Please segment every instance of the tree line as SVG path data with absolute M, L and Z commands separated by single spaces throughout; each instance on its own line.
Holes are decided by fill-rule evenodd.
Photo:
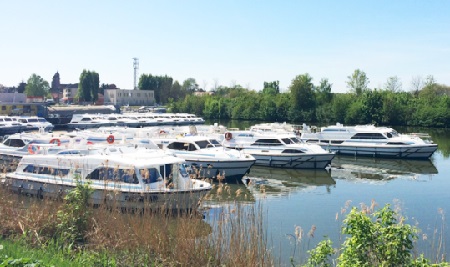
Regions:
M 369 79 L 363 70 L 357 69 L 347 77 L 348 93 L 331 93 L 332 86 L 326 78 L 321 79 L 318 84 L 313 84 L 313 78 L 307 73 L 296 76 L 291 82 L 286 92 L 280 92 L 279 81 L 264 82 L 262 90 L 258 91 L 248 89 L 239 85 L 225 86 L 216 86 L 208 93 L 198 85 L 194 78 L 188 78 L 181 84 L 168 75 L 160 76 L 149 74 L 142 74 L 139 79 L 138 90 L 154 90 L 155 102 L 169 107 L 172 112 L 185 112 L 194 113 L 205 118 L 218 120 L 225 119 L 250 120 L 301 123 L 305 122 L 316 123 L 374 124 L 379 125 L 440 127 L 448 127 L 450 120 L 450 86 L 439 84 L 431 75 L 424 79 L 417 77 L 412 80 L 412 89 L 408 92 L 402 90 L 402 84 L 397 76 L 389 77 L 382 88 L 369 88 Z M 102 93 L 109 85 L 103 84 L 99 87 L 99 74 L 93 71 L 83 70 L 80 76 L 78 95 L 80 101 L 93 102 L 97 100 L 98 93 Z M 49 87 L 47 82 L 34 73 L 28 81 L 25 90 L 28 95 L 36 96 L 48 93 Z
M 238 85 L 233 87 L 220 87 L 213 91 L 214 94 L 195 95 L 189 94 L 182 99 L 167 103 L 173 112 L 191 112 L 209 119 L 230 119 L 301 123 L 305 122 L 326 124 L 339 122 L 347 124 L 366 124 L 408 126 L 441 127 L 448 127 L 450 122 L 450 86 L 438 84 L 432 76 L 428 76 L 425 80 L 416 79 L 412 82 L 415 87 L 409 92 L 402 91 L 401 83 L 397 77 L 390 77 L 383 88 L 368 88 L 369 80 L 364 72 L 358 69 L 348 77 L 347 84 L 349 91 L 345 93 L 331 93 L 332 86 L 327 79 L 323 79 L 315 85 L 311 76 L 306 73 L 295 77 L 292 81 L 287 92 L 281 93 L 278 86 L 278 81 L 264 83 L 264 89 L 258 92 L 244 88 Z

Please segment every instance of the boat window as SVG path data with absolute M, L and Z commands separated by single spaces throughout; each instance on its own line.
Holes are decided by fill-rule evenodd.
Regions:
M 216 140 L 216 139 L 213 139 L 209 140 L 211 144 L 212 144 L 216 147 L 221 147 L 222 146 L 219 141 Z
M 292 141 L 297 144 L 302 144 L 302 141 L 296 137 L 294 137 L 290 139 L 292 140 Z
M 180 168 L 179 168 L 181 175 L 185 178 L 189 176 L 189 174 L 186 168 L 186 165 L 184 164 L 180 164 Z
M 3 143 L 4 145 L 12 147 L 21 147 L 25 146 L 25 144 L 23 140 L 21 139 L 6 139 Z
M 160 175 L 156 168 L 148 168 L 146 169 L 140 169 L 140 174 L 143 180 L 144 184 L 147 184 L 157 182 L 159 179 L 160 181 Z
M 398 142 L 388 142 L 387 145 L 410 145 L 408 143 Z
M 96 169 L 89 174 L 87 175 L 86 179 L 97 180 L 108 180 L 129 183 L 138 184 L 139 182 L 134 171 L 135 170 L 127 169 L 108 168 L 104 167 L 106 168 L 100 168 Z
M 210 143 L 206 140 L 200 140 L 202 141 L 197 141 L 195 142 L 200 148 L 201 149 L 207 148 Z
M 38 120 L 34 118 L 31 118 L 27 121 L 30 122 L 38 122 Z
M 47 121 L 43 118 L 38 118 L 39 123 L 40 122 L 42 122 L 46 123 Z
M 295 153 L 299 154 L 301 153 L 305 153 L 304 151 L 296 149 L 286 149 L 281 152 L 282 153 Z
M 91 121 L 91 118 L 82 118 L 81 121 Z
M 162 166 L 160 166 L 160 174 L 165 178 L 170 178 L 171 176 L 172 170 L 173 168 L 172 164 L 166 164 Z
M 241 133 L 237 135 L 240 137 L 254 137 L 254 135 L 253 134 L 245 133 Z
M 282 141 L 286 144 L 294 144 L 294 143 L 291 139 L 287 138 L 283 138 Z
M 69 171 L 69 169 L 63 169 L 46 167 L 42 167 L 31 165 L 27 165 L 23 170 L 23 172 L 29 173 L 44 174 L 56 175 L 60 176 L 64 176 L 68 175 Z
M 251 145 L 264 146 L 270 146 L 283 145 L 280 140 L 276 139 L 258 139 Z
M 381 133 L 358 133 L 351 137 L 351 139 L 386 139 L 386 137 Z

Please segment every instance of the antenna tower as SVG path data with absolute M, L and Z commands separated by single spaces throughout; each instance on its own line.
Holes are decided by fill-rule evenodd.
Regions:
M 134 90 L 137 90 L 138 88 L 137 84 L 137 80 L 139 65 L 139 59 L 137 58 L 133 58 L 134 75 Z

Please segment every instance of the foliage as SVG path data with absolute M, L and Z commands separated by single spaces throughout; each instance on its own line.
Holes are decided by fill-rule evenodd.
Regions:
M 299 75 L 295 78 L 294 78 L 290 86 L 291 107 L 289 115 L 291 121 L 297 122 L 304 121 L 314 121 L 313 115 L 315 106 L 314 91 L 313 92 L 314 87 L 312 83 L 312 78 L 308 73 L 301 75 Z
M 280 81 L 275 81 L 271 82 L 264 82 L 264 87 L 262 91 L 263 94 L 267 94 L 274 95 L 280 93 L 279 82 Z
M 350 92 L 354 93 L 357 95 L 361 95 L 364 91 L 368 90 L 368 86 L 369 80 L 365 72 L 360 70 L 361 69 L 356 69 L 351 76 L 348 76 L 347 86 L 350 90 Z
M 391 209 L 389 204 L 377 211 L 373 212 L 371 208 L 366 207 L 361 210 L 353 208 L 344 220 L 344 225 L 341 232 L 347 236 L 341 247 L 336 260 L 336 266 L 350 267 L 353 266 L 438 266 L 448 266 L 448 263 L 443 262 L 440 264 L 433 265 L 426 259 L 422 255 L 416 259 L 413 255 L 414 242 L 417 238 L 418 229 L 408 224 L 403 223 L 404 219 Z M 306 266 L 332 266 L 332 257 L 335 253 L 330 240 L 327 238 L 322 241 L 313 249 L 308 252 L 310 255 Z
M 173 78 L 166 75 L 162 76 L 154 76 L 150 74 L 142 74 L 139 79 L 138 86 L 140 90 L 153 90 L 155 98 L 156 103 L 162 104 L 163 103 L 167 103 L 169 98 L 175 99 L 175 100 L 179 99 L 179 95 L 183 95 L 178 83 L 178 81 L 174 87 Z
M 49 88 L 49 83 L 43 79 L 43 78 L 36 74 L 32 74 L 28 80 L 27 79 L 27 83 L 25 87 L 25 91 L 27 95 L 27 96 L 38 97 L 44 97 L 48 94 L 50 87 Z
M 99 84 L 99 74 L 93 71 L 91 71 L 83 70 L 83 71 L 80 76 L 80 81 L 78 87 L 78 91 L 77 96 L 80 100 L 88 102 L 94 102 L 98 100 Z
M 88 201 L 93 192 L 93 190 L 89 184 L 81 184 L 78 180 L 76 187 L 68 192 L 64 199 L 65 201 L 62 209 L 58 211 L 57 215 L 59 222 L 57 226 L 57 232 L 56 236 L 61 239 L 64 244 L 69 245 L 84 240 L 84 236 L 88 229 L 88 224 L 91 213 L 89 206 Z

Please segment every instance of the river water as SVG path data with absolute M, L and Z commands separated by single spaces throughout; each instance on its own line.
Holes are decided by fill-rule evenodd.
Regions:
M 290 265 L 291 256 L 297 263 L 305 260 L 306 251 L 314 247 L 326 235 L 333 241 L 334 247 L 339 247 L 343 239 L 340 231 L 344 217 L 353 207 L 371 206 L 373 202 L 378 209 L 388 204 L 406 218 L 406 222 L 421 229 L 416 246 L 418 252 L 431 259 L 445 252 L 448 262 L 450 253 L 450 230 L 444 216 L 450 211 L 450 132 L 444 129 L 396 128 L 400 132 L 417 132 L 428 133 L 434 142 L 438 144 L 438 149 L 428 161 L 361 158 L 338 156 L 333 160 L 331 170 L 292 170 L 257 167 L 252 167 L 247 177 L 251 181 L 249 185 L 235 185 L 232 189 L 240 189 L 247 194 L 246 198 L 237 198 L 236 202 L 242 201 L 246 206 L 262 207 L 264 221 L 267 226 L 267 235 L 274 255 L 282 260 L 281 265 Z M 224 211 L 224 207 L 231 204 L 228 198 L 227 201 L 206 201 L 204 205 L 212 208 L 207 209 L 210 215 Z M 249 127 L 249 123 L 230 122 L 223 125 L 230 127 L 241 128 Z M 301 240 L 295 238 L 296 229 L 302 229 L 303 235 Z M 315 229 L 313 235 L 309 234 L 311 229 Z

